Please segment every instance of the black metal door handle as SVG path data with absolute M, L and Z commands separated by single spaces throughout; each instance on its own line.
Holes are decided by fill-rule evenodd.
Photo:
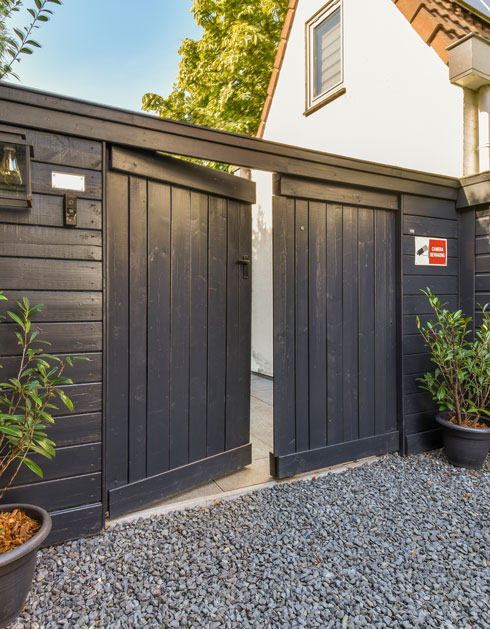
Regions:
M 243 279 L 249 279 L 249 266 L 251 262 L 248 256 L 243 256 L 241 260 L 237 260 L 237 264 L 242 265 L 243 267 Z

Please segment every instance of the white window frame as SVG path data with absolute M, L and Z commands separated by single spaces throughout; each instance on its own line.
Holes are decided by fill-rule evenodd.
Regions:
M 320 9 L 315 15 L 306 22 L 305 28 L 306 50 L 306 108 L 305 115 L 309 114 L 336 98 L 345 92 L 344 81 L 344 54 L 343 47 L 344 43 L 343 22 L 343 4 L 342 0 L 330 0 L 327 4 Z M 340 44 L 341 54 L 340 81 L 329 89 L 316 96 L 314 95 L 315 77 L 315 30 L 320 24 L 339 9 L 340 12 L 340 31 L 341 35 Z

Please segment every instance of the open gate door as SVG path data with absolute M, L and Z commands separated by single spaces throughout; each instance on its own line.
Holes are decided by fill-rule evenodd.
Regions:
M 249 442 L 251 287 L 251 205 L 255 200 L 255 183 L 231 175 L 169 157 L 112 147 L 107 186 L 107 301 L 106 478 L 110 517 L 115 517 L 233 471 L 251 462 L 251 446 Z
M 271 458 L 271 473 L 280 478 L 372 455 L 398 450 L 399 443 L 397 395 L 397 295 L 398 241 L 396 229 L 399 199 L 397 194 L 292 177 L 280 176 L 276 181 L 273 209 L 274 274 L 274 454 Z

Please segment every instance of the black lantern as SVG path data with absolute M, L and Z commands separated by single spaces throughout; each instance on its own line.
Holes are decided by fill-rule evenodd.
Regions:
M 33 155 L 33 149 L 31 145 L 23 139 L 16 135 L 0 133 L 0 207 L 15 209 L 19 209 L 31 207 L 32 194 L 31 191 L 31 158 Z

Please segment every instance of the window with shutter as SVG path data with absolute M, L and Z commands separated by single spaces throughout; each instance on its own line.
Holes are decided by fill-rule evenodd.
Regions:
M 345 92 L 343 85 L 342 22 L 342 6 L 340 0 L 336 0 L 329 3 L 307 22 L 306 27 L 307 72 L 306 91 L 306 114 L 311 113 L 337 96 Z

